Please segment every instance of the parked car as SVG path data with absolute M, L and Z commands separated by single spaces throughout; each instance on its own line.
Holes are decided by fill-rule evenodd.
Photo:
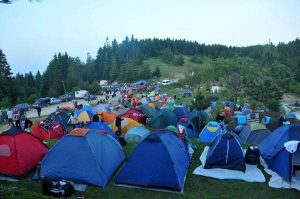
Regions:
M 50 98 L 50 103 L 48 103 L 52 105 L 53 104 L 58 104 L 62 102 L 62 100 L 57 98 Z
M 90 101 L 91 100 L 96 100 L 97 98 L 97 96 L 95 95 L 90 95 Z M 84 98 L 86 100 L 88 100 L 89 99 L 89 95 L 85 95 Z
M 162 83 L 162 85 L 169 85 L 173 82 L 170 80 L 163 80 Z
M 35 101 L 36 102 L 32 105 L 34 108 L 41 107 L 45 107 L 49 105 L 50 103 L 50 98 L 48 97 L 44 97 L 46 98 L 41 98 Z
M 65 102 L 73 100 L 73 96 L 69 94 L 65 94 L 63 95 L 62 95 L 58 98 L 63 102 Z
M 22 104 L 18 104 L 13 108 L 16 108 L 18 112 L 25 112 L 30 110 L 31 106 L 27 103 L 20 103 Z

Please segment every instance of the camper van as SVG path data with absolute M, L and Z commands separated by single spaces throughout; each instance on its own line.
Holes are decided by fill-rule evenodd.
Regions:
M 90 93 L 86 90 L 79 90 L 81 91 L 76 91 L 75 93 L 75 97 L 76 99 L 80 99 L 84 98 L 84 96 L 89 94 Z

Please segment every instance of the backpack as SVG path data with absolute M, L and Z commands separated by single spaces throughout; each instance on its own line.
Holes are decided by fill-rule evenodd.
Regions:
M 42 182 L 42 191 L 44 195 L 48 195 L 56 197 L 60 197 L 62 196 L 67 197 L 72 195 L 74 191 L 74 187 L 72 182 L 63 180 L 59 181 L 54 181 L 47 179 L 43 179 Z
M 256 147 L 251 146 L 247 148 L 245 157 L 245 161 L 247 164 L 256 165 L 260 163 L 260 152 L 258 148 Z

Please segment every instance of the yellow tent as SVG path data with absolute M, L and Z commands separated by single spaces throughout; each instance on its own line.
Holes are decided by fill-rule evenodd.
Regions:
M 91 118 L 87 111 L 84 111 L 80 113 L 77 119 L 78 119 L 78 122 L 87 122 L 91 121 Z
M 136 126 L 143 126 L 143 125 L 130 118 L 124 118 L 121 123 L 121 132 L 123 136 L 127 133 L 128 129 L 129 129 Z M 115 124 L 115 119 L 111 124 L 110 126 L 113 131 L 116 132 L 117 132 L 118 129 L 117 128 Z

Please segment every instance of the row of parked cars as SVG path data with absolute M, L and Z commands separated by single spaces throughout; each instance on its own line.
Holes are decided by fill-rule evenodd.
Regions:
M 50 97 L 40 98 L 35 101 L 32 105 L 32 107 L 30 104 L 26 103 L 17 104 L 14 108 L 18 110 L 18 111 L 22 110 L 23 111 L 27 111 L 31 109 L 31 108 L 44 107 L 55 104 L 60 104 L 58 103 L 70 101 L 73 99 L 73 96 L 69 94 L 65 94 L 58 97 L 59 98 Z

